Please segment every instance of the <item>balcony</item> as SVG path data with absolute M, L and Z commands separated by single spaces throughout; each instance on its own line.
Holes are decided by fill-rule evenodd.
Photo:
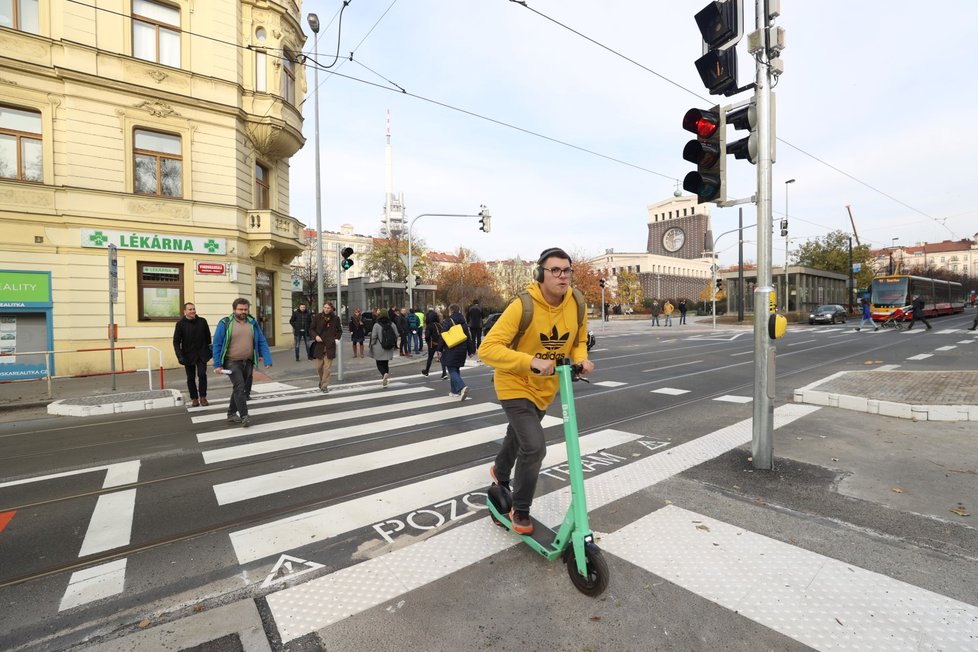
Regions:
M 303 234 L 303 225 L 294 218 L 272 210 L 253 210 L 246 213 L 246 225 L 245 230 L 247 234 L 249 254 L 252 258 L 259 258 L 272 250 L 276 250 L 281 261 L 286 262 L 290 261 L 306 249 L 301 239 Z

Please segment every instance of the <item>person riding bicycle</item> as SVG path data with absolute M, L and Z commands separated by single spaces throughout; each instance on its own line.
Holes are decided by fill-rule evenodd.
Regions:
M 513 471 L 513 507 L 510 514 L 513 530 L 520 534 L 532 534 L 533 526 L 529 513 L 543 459 L 546 453 L 546 441 L 541 422 L 560 387 L 555 374 L 555 361 L 567 358 L 582 366 L 581 375 L 586 377 L 594 368 L 587 351 L 588 330 L 586 318 L 580 323 L 577 302 L 569 288 L 573 273 L 571 257 L 560 248 L 548 248 L 541 253 L 534 271 L 534 282 L 527 288 L 533 303 L 533 317 L 524 335 L 518 338 L 523 311 L 520 299 L 512 301 L 486 336 L 478 351 L 481 361 L 495 369 L 494 382 L 497 395 L 509 421 L 502 447 L 490 469 L 492 480 L 508 489 Z

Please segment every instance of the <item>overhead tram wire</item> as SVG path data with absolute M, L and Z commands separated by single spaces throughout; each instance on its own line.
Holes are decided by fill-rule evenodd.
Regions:
M 327 71 L 331 74 L 350 80 L 391 92 L 397 92 L 409 97 L 429 103 L 529 135 L 585 153 L 667 179 L 673 182 L 678 180 L 674 177 L 578 145 L 500 120 L 430 98 L 410 92 L 393 82 L 388 82 L 396 87 L 395 88 L 340 73 L 336 71 Z M 382 76 L 371 70 L 375 75 Z M 315 62 L 310 57 L 308 61 Z M 369 70 L 365 65 L 360 64 Z
M 340 34 L 337 38 L 337 53 L 329 66 L 325 66 L 306 54 L 302 54 L 307 65 L 311 62 L 321 70 L 340 77 L 386 90 L 395 92 L 504 127 L 610 161 L 622 165 L 676 182 L 677 178 L 580 146 L 521 127 L 417 94 L 409 92 L 353 58 L 353 51 L 348 58 L 344 56 L 343 61 L 348 59 L 357 63 L 397 88 L 395 89 L 362 79 L 343 74 L 331 69 L 340 59 L 338 54 L 339 50 Z M 215 42 L 250 51 L 255 51 L 255 47 L 249 44 L 244 45 L 189 31 L 181 30 L 181 33 Z M 688 92 L 692 92 L 638 63 L 575 31 L 574 33 L 616 54 Z M 69 0 L 67 1 L 88 8 L 129 19 L 129 15 L 85 2 L 81 0 Z M 386 15 L 398 0 L 393 0 L 388 7 L 358 44 L 357 49 L 361 45 L 369 34 Z M 284 48 L 269 48 L 261 48 L 271 56 L 285 59 Z M 339 16 L 341 30 L 342 20 L 342 13 L 353 0 L 343 0 L 343 5 L 331 20 L 330 25 Z M 306 101 L 305 97 L 300 105 Z
M 522 7 L 601 48 L 623 59 L 649 73 L 705 102 L 713 102 L 711 100 L 644 65 L 565 24 L 529 6 L 525 0 L 508 0 Z M 914 212 L 919 214 L 939 224 L 948 230 L 953 236 L 953 231 L 946 225 L 942 219 L 936 218 L 922 211 L 825 161 L 780 137 L 776 137 L 777 141 L 781 142 L 802 154 L 859 184 Z

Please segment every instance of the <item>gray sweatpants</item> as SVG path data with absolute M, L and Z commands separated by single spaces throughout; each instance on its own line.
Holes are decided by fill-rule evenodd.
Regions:
M 495 472 L 497 480 L 503 482 L 509 479 L 515 465 L 512 482 L 514 510 L 529 511 L 535 491 L 539 474 L 546 451 L 546 442 L 541 422 L 546 413 L 528 399 L 510 399 L 500 401 L 509 421 L 502 447 L 495 460 Z

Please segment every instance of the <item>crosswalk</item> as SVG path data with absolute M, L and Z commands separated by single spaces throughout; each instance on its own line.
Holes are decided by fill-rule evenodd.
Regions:
M 484 518 L 485 463 L 433 475 L 266 520 L 230 532 L 229 539 L 237 564 L 266 570 L 267 604 L 282 643 L 292 641 L 456 573 L 518 544 L 516 539 Z M 901 649 L 901 637 L 939 649 L 970 649 L 978 617 L 977 607 L 731 525 L 670 504 L 602 536 L 602 549 L 737 614 L 819 650 L 851 647 Z M 191 410 L 204 465 L 210 466 L 384 435 L 384 445 L 372 451 L 323 460 L 311 455 L 271 472 L 242 471 L 241 477 L 212 484 L 218 506 L 229 506 L 373 472 L 382 472 L 502 439 L 507 425 L 500 406 L 492 401 L 459 402 L 424 386 L 395 382 L 381 392 L 377 387 L 335 388 L 326 399 L 314 392 L 278 387 L 274 395 L 254 401 L 250 413 L 257 418 L 252 428 L 224 427 L 222 410 Z M 581 436 L 581 453 L 598 472 L 585 476 L 589 509 L 593 510 L 626 498 L 750 442 L 752 422 L 748 419 L 678 444 L 652 441 L 643 433 L 608 428 Z M 381 543 L 390 543 L 411 529 L 426 535 L 335 568 L 314 557 L 330 541 L 365 532 Z M 741 577 L 749 566 L 791 568 L 790 578 L 781 577 L 776 597 L 725 588 L 719 577 Z M 566 485 L 534 500 L 534 516 L 551 527 L 561 522 L 569 497 Z M 815 412 L 819 407 L 789 404 L 776 408 L 773 422 L 776 430 Z M 841 592 L 849 597 L 853 618 L 841 627 L 828 603 Z M 481 425 L 439 429 L 421 439 L 402 436 L 425 426 L 457 423 L 466 418 Z M 546 462 L 551 470 L 566 464 L 566 449 L 561 442 L 548 446 Z M 270 581 L 282 567 L 302 569 L 295 582 Z M 663 388 L 653 390 L 665 400 L 680 399 L 687 389 Z M 651 454 L 616 455 L 617 450 L 642 444 Z M 563 422 L 547 415 L 542 424 L 553 433 Z M 749 397 L 725 395 L 715 400 L 748 403 Z M 815 614 L 799 623 L 798 612 Z M 706 529 L 715 536 L 695 538 Z M 681 557 L 686 566 L 669 561 Z

